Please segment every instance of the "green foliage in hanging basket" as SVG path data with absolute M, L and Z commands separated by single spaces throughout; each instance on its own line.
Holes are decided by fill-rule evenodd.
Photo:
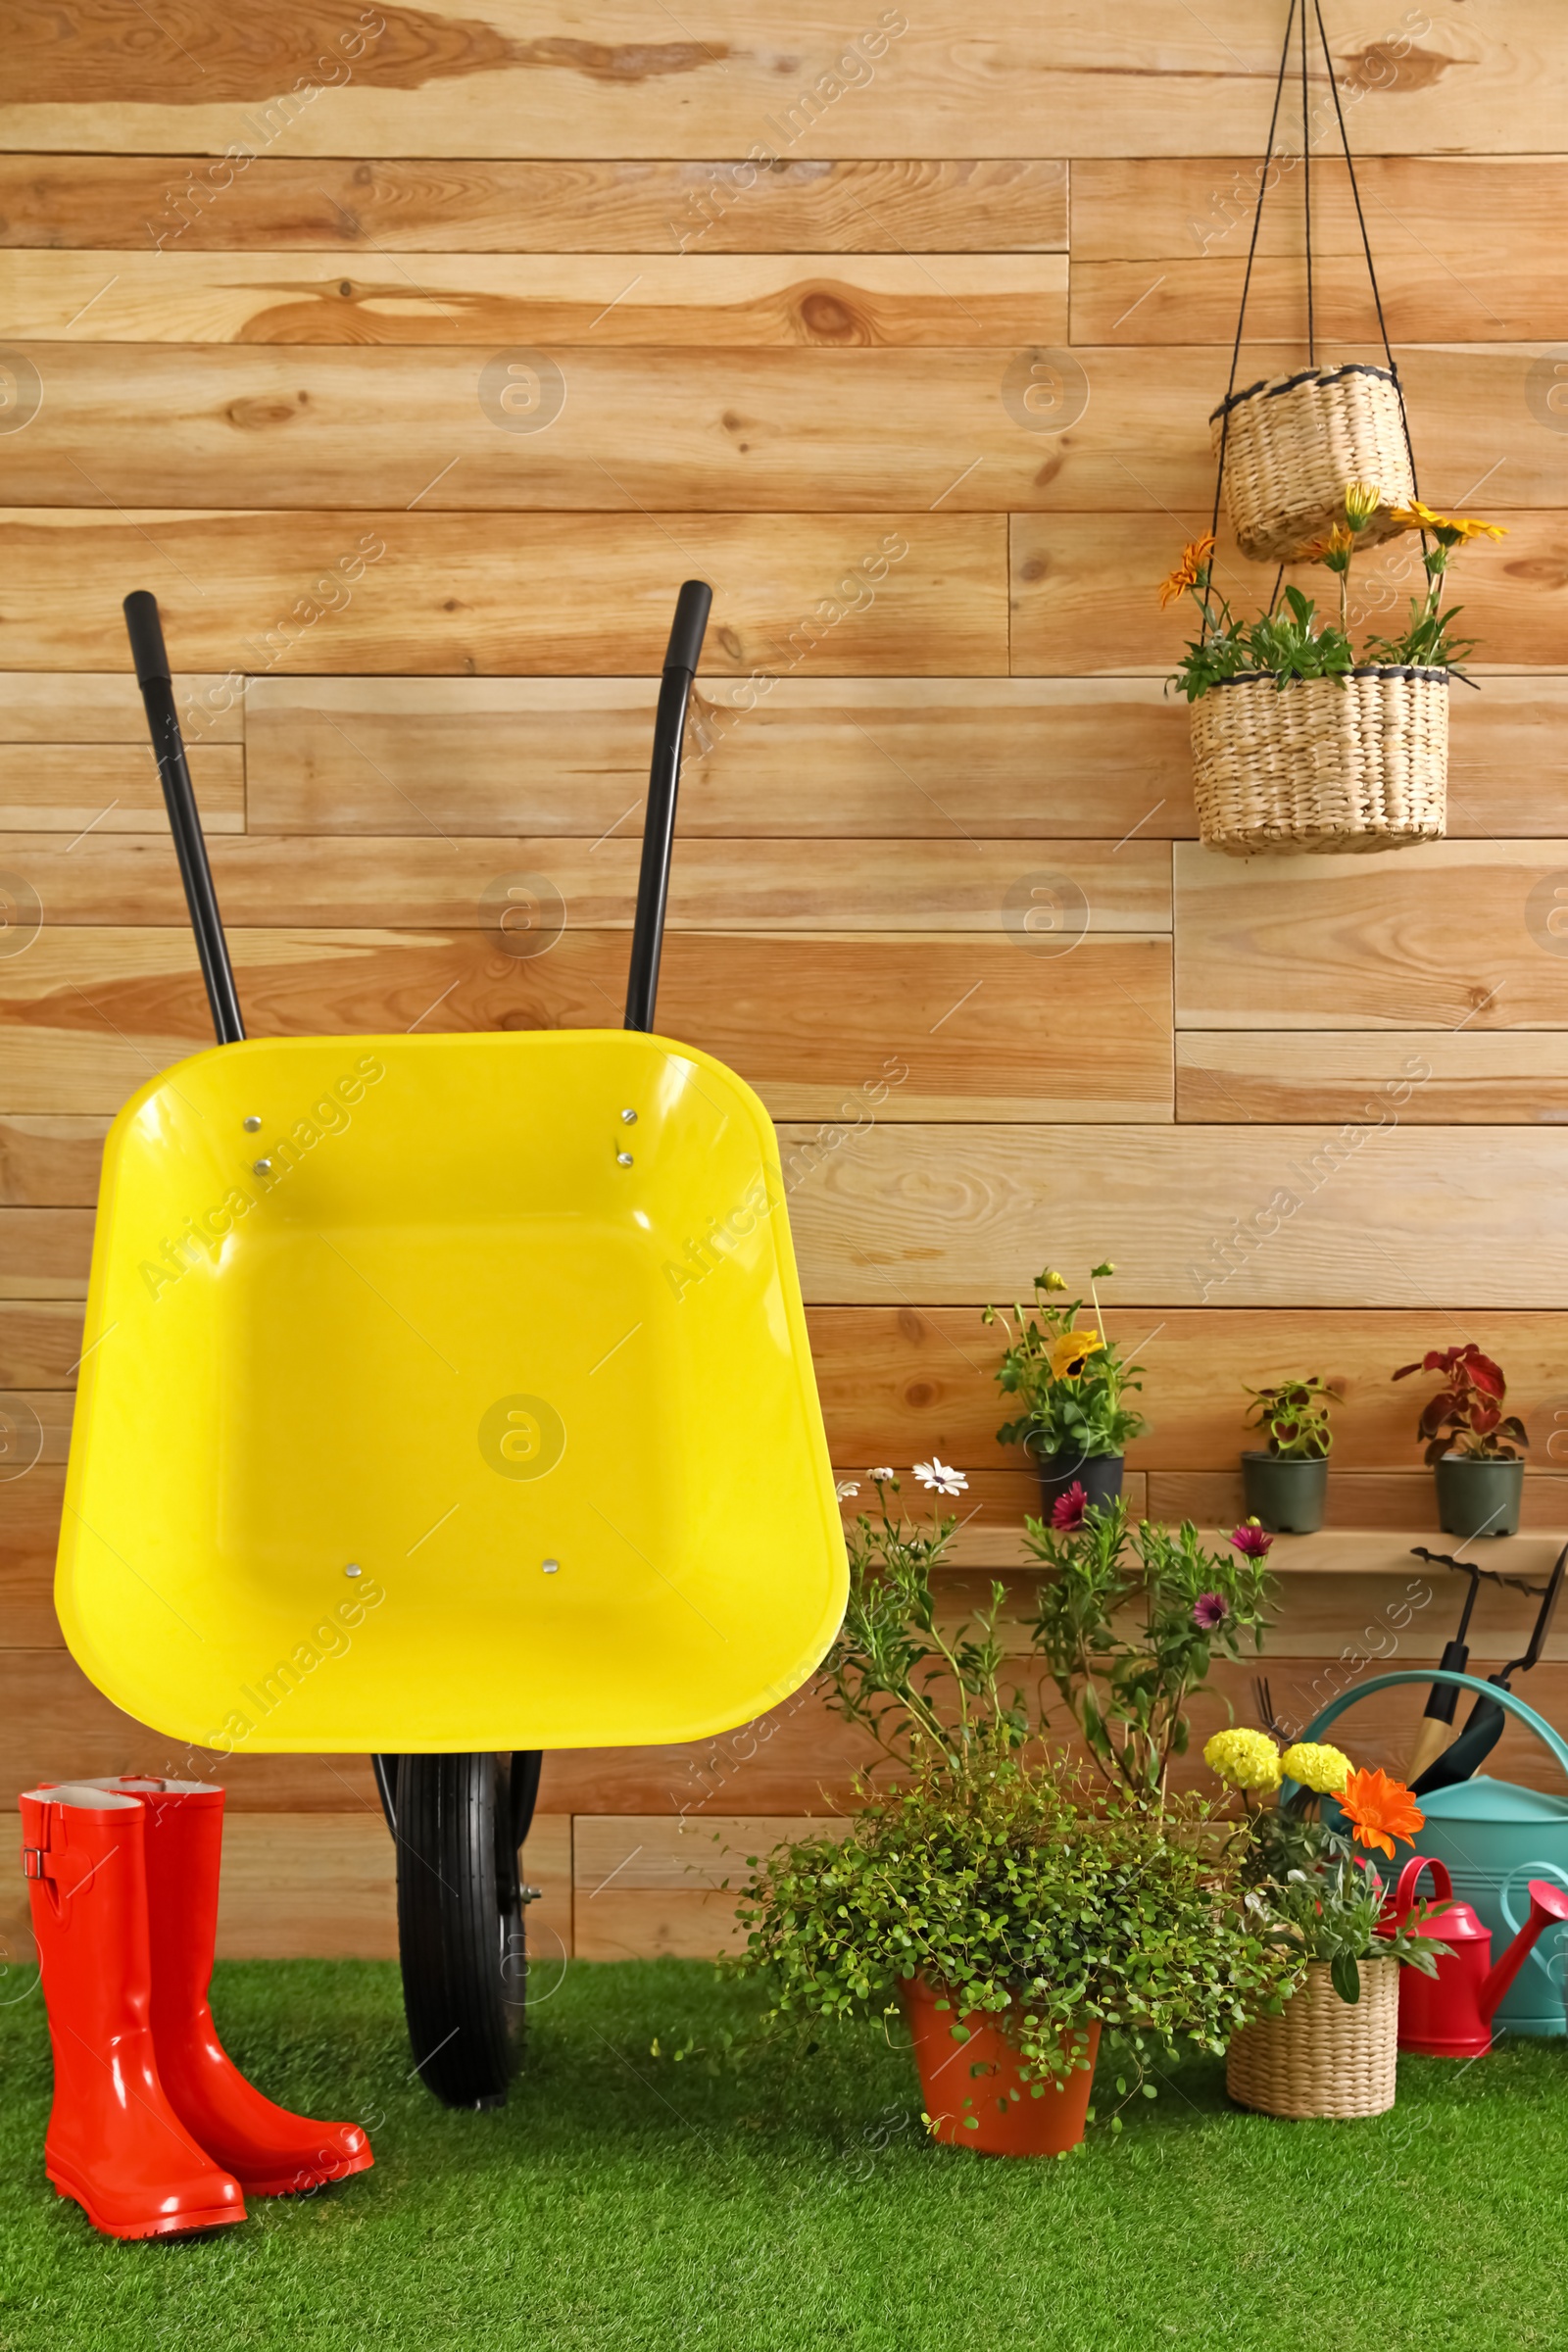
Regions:
M 1459 677 L 1476 642 L 1453 634 L 1462 607 L 1443 607 L 1442 598 L 1450 550 L 1478 536 L 1501 537 L 1503 529 L 1479 519 L 1441 516 L 1415 499 L 1395 513 L 1403 529 L 1422 532 L 1426 590 L 1411 600 L 1409 622 L 1397 635 L 1371 634 L 1358 652 L 1349 629 L 1348 577 L 1353 559 L 1381 511 L 1381 494 L 1374 484 L 1348 483 L 1344 496 L 1344 517 L 1307 552 L 1307 560 L 1325 566 L 1339 580 L 1340 621 L 1319 621 L 1315 600 L 1291 583 L 1268 612 L 1241 620 L 1213 584 L 1215 541 L 1210 533 L 1191 543 L 1159 590 L 1162 607 L 1189 594 L 1202 615 L 1200 637 L 1190 641 L 1170 682 L 1190 703 L 1241 675 L 1269 675 L 1281 691 L 1295 682 L 1323 676 L 1343 680 L 1360 666 L 1442 669 Z

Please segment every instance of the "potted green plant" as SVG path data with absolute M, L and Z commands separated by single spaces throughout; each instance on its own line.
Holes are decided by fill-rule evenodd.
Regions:
M 1392 506 L 1376 483 L 1347 482 L 1339 520 L 1303 553 L 1339 578 L 1339 621 L 1320 620 L 1315 602 L 1294 583 L 1278 590 L 1267 612 L 1240 620 L 1214 583 L 1215 544 L 1212 534 L 1190 543 L 1159 592 L 1162 605 L 1190 594 L 1201 623 L 1170 681 L 1190 703 L 1199 827 L 1204 844 L 1233 855 L 1391 849 L 1443 837 L 1446 821 L 1448 684 L 1473 647 L 1452 633 L 1460 609 L 1442 604 L 1449 553 L 1477 536 L 1501 537 L 1501 528 L 1478 519 L 1439 515 L 1413 497 Z M 1356 553 L 1392 531 L 1421 533 L 1425 581 L 1404 628 L 1393 635 L 1371 632 L 1358 647 L 1351 634 L 1348 577 Z
M 1510 1536 L 1518 1532 L 1525 1466 L 1519 1451 L 1528 1446 L 1527 1432 L 1517 1416 L 1502 1413 L 1507 1387 L 1501 1368 L 1473 1342 L 1428 1353 L 1394 1372 L 1396 1381 L 1421 1372 L 1441 1374 L 1443 1385 L 1423 1407 L 1416 1432 L 1434 1470 L 1440 1524 L 1444 1531 L 1468 1540 L 1482 1535 Z
M 1169 1794 L 1165 1768 L 1186 1740 L 1185 1701 L 1205 1676 L 1215 1639 L 1234 1655 L 1243 1627 L 1260 1620 L 1267 1538 L 1253 1531 L 1232 1560 L 1204 1554 L 1193 1530 L 1128 1532 L 1125 1508 L 1079 1507 L 1075 1526 L 1053 1532 L 1047 1547 L 1083 1588 L 1103 1585 L 1106 1558 L 1121 1562 L 1129 1591 L 1144 1558 L 1158 1589 L 1141 1652 L 1088 1615 L 1071 1658 L 1064 1617 L 1042 1604 L 1027 1639 L 1047 1673 L 1014 1680 L 1002 1619 L 1007 1588 L 993 1584 L 989 1605 L 948 1627 L 932 1583 L 953 1539 L 954 1519 L 911 1527 L 898 1510 L 899 1480 L 876 1471 L 877 1514 L 860 1513 L 849 1533 L 851 1587 L 844 1628 L 827 1664 L 828 1704 L 874 1740 L 886 1767 L 866 1774 L 847 1838 L 820 1833 L 757 1863 L 741 1909 L 749 1942 L 737 1965 L 767 1976 L 774 2023 L 810 2026 L 825 2017 L 906 2014 L 932 2136 L 992 2153 L 1061 2153 L 1082 2135 L 1102 2034 L 1116 2042 L 1127 2096 L 1137 2095 L 1149 2057 L 1184 2042 L 1211 2050 L 1293 1978 L 1296 1968 L 1244 1889 L 1244 1857 L 1234 1840 L 1213 1835 L 1210 1805 Z M 1095 1726 L 1088 1769 L 1047 1748 L 1046 1686 L 1064 1696 L 1072 1723 Z M 1134 1688 L 1134 1654 L 1156 1687 L 1147 1704 Z
M 1321 1527 L 1325 1513 L 1329 1455 L 1333 1442 L 1328 1406 L 1341 1400 L 1341 1390 L 1317 1375 L 1290 1379 L 1246 1393 L 1253 1399 L 1245 1418 L 1267 1439 L 1264 1447 L 1242 1451 L 1246 1509 L 1267 1529 L 1276 1533 L 1310 1534 Z
M 1323 1742 L 1296 1742 L 1283 1752 L 1265 1733 L 1240 1728 L 1216 1734 L 1202 1751 L 1211 1770 L 1243 1798 L 1243 1874 L 1266 1939 L 1289 1950 L 1298 1964 L 1298 1979 L 1284 2003 L 1253 2018 L 1233 2036 L 1227 2056 L 1227 2087 L 1237 2103 L 1279 2117 L 1343 2119 L 1385 2113 L 1396 2101 L 1399 1965 L 1410 1965 L 1431 1976 L 1449 1948 L 1419 1929 L 1441 1906 L 1417 1905 L 1398 1923 L 1390 1918 L 1385 1881 L 1356 1845 L 1395 1857 L 1396 1841 L 1414 1838 L 1425 1819 L 1409 1788 L 1380 1771 L 1356 1771 L 1344 1751 Z M 1291 1802 L 1269 1806 L 1261 1801 L 1290 1781 Z M 1335 1799 L 1335 1822 L 1316 1818 L 1321 1798 Z
M 1034 1278 L 1032 1307 L 1014 1302 L 1011 1317 L 988 1303 L 982 1314 L 987 1325 L 1001 1323 L 1008 1342 L 996 1377 L 1004 1394 L 1017 1399 L 1022 1409 L 997 1432 L 1000 1444 L 1023 1444 L 1038 1472 L 1047 1513 L 1077 1483 L 1097 1506 L 1112 1502 L 1121 1491 L 1126 1446 L 1146 1426 L 1143 1415 L 1124 1401 L 1128 1392 L 1141 1390 L 1140 1365 L 1122 1360 L 1118 1344 L 1107 1337 L 1095 1285 L 1115 1272 L 1109 1261 L 1095 1266 L 1089 1279 L 1094 1321 L 1087 1321 L 1082 1298 L 1062 1305 L 1049 1302 L 1068 1287 L 1061 1273 L 1049 1268 Z

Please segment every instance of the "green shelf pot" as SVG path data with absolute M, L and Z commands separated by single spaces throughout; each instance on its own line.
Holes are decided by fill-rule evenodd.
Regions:
M 1316 1532 L 1324 1522 L 1329 1465 L 1327 1459 L 1281 1457 L 1260 1449 L 1242 1452 L 1246 1515 L 1257 1518 L 1268 1532 L 1300 1535 Z
M 1519 1531 L 1525 1463 L 1521 1460 L 1492 1459 L 1446 1454 L 1434 1466 L 1440 1525 L 1445 1532 L 1465 1540 L 1482 1536 L 1512 1536 Z

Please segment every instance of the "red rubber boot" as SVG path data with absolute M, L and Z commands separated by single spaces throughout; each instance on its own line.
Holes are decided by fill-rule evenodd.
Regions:
M 161 2082 L 150 2018 L 150 1968 L 144 1854 L 146 1817 L 140 1804 L 84 1785 L 66 1784 L 21 1796 L 24 1859 L 53 2051 L 55 2089 L 45 2145 L 45 2171 L 59 2193 L 79 2203 L 96 2230 L 117 2238 L 136 2239 L 226 2226 L 246 2219 L 241 2187 L 189 2133 Z
M 351 2123 L 319 2123 L 270 2102 L 233 2066 L 219 2038 L 208 2000 L 215 1951 L 222 1834 L 223 1790 L 208 1785 L 127 1777 L 98 1785 L 140 1801 L 145 1810 L 148 1909 L 152 1959 L 152 2023 L 159 2068 L 169 2099 L 189 2132 L 255 2196 L 302 2192 L 368 2169 L 374 2161 L 366 2132 Z

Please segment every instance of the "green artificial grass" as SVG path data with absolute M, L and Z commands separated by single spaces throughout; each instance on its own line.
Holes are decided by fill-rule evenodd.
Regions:
M 374 1963 L 231 1964 L 220 1969 L 214 2003 L 232 2054 L 270 2093 L 301 2109 L 368 2124 L 378 2159 L 370 2174 L 308 2199 L 255 2201 L 247 2226 L 195 2240 L 112 2244 L 45 2183 L 40 2157 L 51 2080 L 44 2018 L 35 1993 L 0 2010 L 0 2345 L 8 2352 L 1132 2352 L 1170 2344 L 1207 2352 L 1425 2352 L 1436 2342 L 1505 2352 L 1568 2341 L 1568 2044 L 1518 2041 L 1470 2066 L 1402 2059 L 1399 2106 L 1388 2117 L 1357 2125 L 1282 2124 L 1229 2110 L 1218 2063 L 1184 2065 L 1113 2140 L 1102 2128 L 1076 2155 L 1056 2163 L 992 2161 L 924 2143 L 910 2060 L 872 2032 L 838 2034 L 809 2061 L 771 2056 L 734 2077 L 650 2054 L 741 2026 L 760 2006 L 756 1992 L 692 1962 L 576 1965 L 538 1985 L 527 2069 L 502 2112 L 446 2113 L 411 2078 L 395 1968 Z

